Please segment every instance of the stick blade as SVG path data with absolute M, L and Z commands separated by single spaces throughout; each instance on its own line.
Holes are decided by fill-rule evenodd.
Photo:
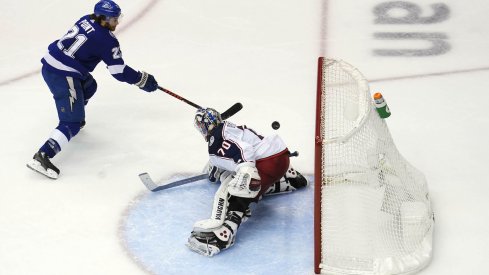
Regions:
M 155 192 L 175 187 L 189 183 L 205 179 L 209 178 L 208 177 L 207 173 L 190 177 L 185 178 L 178 180 L 169 180 L 162 182 L 155 183 L 147 172 L 146 172 L 139 174 L 139 178 L 143 183 L 150 191 Z
M 233 105 L 221 114 L 221 118 L 224 120 L 225 120 L 232 116 L 238 112 L 243 108 L 243 106 L 242 104 L 238 102 Z
M 139 174 L 139 177 L 140 179 L 147 188 L 151 191 L 155 192 L 155 189 L 158 187 L 151 178 L 149 174 L 146 172 Z

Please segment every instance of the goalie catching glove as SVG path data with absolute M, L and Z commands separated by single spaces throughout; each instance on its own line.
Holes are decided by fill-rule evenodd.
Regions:
M 229 181 L 228 186 L 228 190 L 229 194 L 237 197 L 248 198 L 255 198 L 261 190 L 261 179 L 257 170 L 253 162 L 245 162 L 240 164 L 236 168 L 236 174 L 233 179 Z

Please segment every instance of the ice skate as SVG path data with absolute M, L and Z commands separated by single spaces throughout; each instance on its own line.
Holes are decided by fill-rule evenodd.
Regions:
M 286 181 L 288 181 L 293 188 L 298 189 L 308 186 L 308 182 L 306 178 L 300 173 L 292 167 L 290 166 L 286 173 L 284 177 L 285 177 Z
M 44 152 L 40 151 L 38 151 L 33 157 L 33 159 L 27 163 L 27 167 L 48 177 L 52 179 L 57 179 L 60 172 L 60 170 L 50 162 L 49 158 Z
M 243 212 L 233 211 L 229 211 L 223 224 L 218 228 L 210 232 L 197 231 L 193 230 L 188 240 L 187 247 L 197 253 L 206 256 L 211 257 L 232 246 L 235 241 L 237 230 L 242 222 L 245 220 Z
M 308 182 L 306 178 L 296 170 L 290 166 L 285 175 L 277 182 L 273 185 L 266 191 L 265 195 L 274 195 L 279 194 L 288 193 L 307 186 Z

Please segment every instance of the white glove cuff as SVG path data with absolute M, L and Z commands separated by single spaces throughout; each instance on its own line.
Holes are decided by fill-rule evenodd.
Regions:
M 137 83 L 133 84 L 137 86 L 140 88 L 144 87 L 148 79 L 149 75 L 149 74 L 143 71 L 141 71 L 141 73 L 142 75 L 140 80 Z

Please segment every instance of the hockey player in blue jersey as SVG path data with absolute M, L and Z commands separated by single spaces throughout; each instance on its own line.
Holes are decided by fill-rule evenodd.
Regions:
M 113 32 L 119 23 L 119 19 L 121 15 L 121 9 L 115 2 L 108 0 L 95 3 L 93 14 L 82 16 L 65 35 L 48 46 L 48 52 L 42 59 L 42 75 L 53 96 L 59 120 L 59 124 L 27 165 L 30 168 L 50 178 L 56 179 L 61 171 L 51 163 L 50 159 L 60 152 L 85 124 L 85 106 L 97 90 L 97 83 L 90 73 L 94 70 L 98 63 L 102 60 L 107 66 L 108 70 L 113 77 L 120 81 L 135 85 L 146 92 L 153 92 L 159 87 L 153 75 L 141 71 L 137 71 L 124 63 L 119 43 Z
M 207 108 L 198 110 L 195 116 L 194 125 L 204 137 L 208 144 L 209 162 L 208 168 L 210 181 L 221 181 L 220 187 L 215 194 L 211 218 L 199 221 L 195 223 L 187 244 L 191 250 L 206 256 L 212 256 L 234 244 L 238 228 L 250 215 L 249 207 L 250 203 L 259 201 L 263 195 L 289 192 L 308 185 L 307 179 L 303 176 L 290 165 L 289 152 L 283 140 L 277 135 L 263 136 L 245 126 L 238 126 L 222 120 L 220 115 L 215 109 Z

